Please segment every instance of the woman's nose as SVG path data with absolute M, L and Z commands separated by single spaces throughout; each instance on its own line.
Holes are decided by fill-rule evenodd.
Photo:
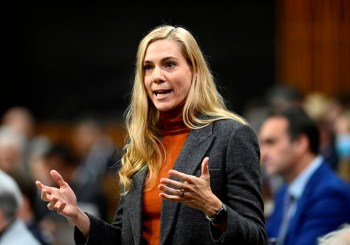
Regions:
M 153 81 L 158 84 L 162 83 L 163 81 L 164 83 L 164 75 L 161 69 L 156 67 L 155 69 L 154 67 L 154 72 Z

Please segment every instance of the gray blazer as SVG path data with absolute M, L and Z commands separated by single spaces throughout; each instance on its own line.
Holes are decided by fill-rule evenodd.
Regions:
M 212 191 L 221 201 L 227 205 L 227 224 L 226 233 L 219 234 L 206 218 L 204 213 L 180 203 L 163 200 L 161 212 L 160 244 L 173 244 L 177 245 L 188 244 L 266 244 L 266 235 L 264 225 L 263 204 L 261 182 L 260 151 L 256 136 L 251 128 L 233 120 L 220 120 L 204 128 L 191 131 L 175 164 L 174 169 L 190 175 L 201 176 L 201 163 L 204 157 L 209 156 L 209 171 Z M 88 214 L 91 222 L 91 226 L 88 240 L 86 241 L 79 230 L 75 227 L 75 240 L 77 244 L 96 244 L 113 245 L 122 244 L 126 245 L 137 244 L 144 244 L 142 237 L 142 197 L 145 179 L 146 171 L 141 171 L 133 177 L 133 188 L 127 195 L 121 197 L 113 224 L 108 224 Z

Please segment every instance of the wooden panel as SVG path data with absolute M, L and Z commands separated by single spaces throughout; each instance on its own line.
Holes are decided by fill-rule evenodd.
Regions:
M 346 92 L 350 94 L 350 1 L 346 0 L 276 0 L 276 17 L 277 32 L 276 41 L 276 81 L 288 84 L 300 89 L 304 93 L 319 91 L 329 95 L 340 95 Z

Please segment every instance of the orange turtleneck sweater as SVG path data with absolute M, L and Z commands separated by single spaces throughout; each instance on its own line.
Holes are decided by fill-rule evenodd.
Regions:
M 160 170 L 156 183 L 159 183 L 160 179 L 164 177 L 168 177 L 168 171 L 173 168 L 175 162 L 182 148 L 190 130 L 183 122 L 182 117 L 182 107 L 168 112 L 161 112 L 160 116 L 160 120 L 162 127 L 162 139 L 161 141 L 165 149 L 167 156 Z M 162 199 L 159 196 L 160 192 L 157 185 L 151 189 L 143 192 L 143 237 L 146 242 L 146 244 L 153 245 L 159 244 L 160 236 L 160 216 Z M 144 189 L 148 189 L 146 185 Z

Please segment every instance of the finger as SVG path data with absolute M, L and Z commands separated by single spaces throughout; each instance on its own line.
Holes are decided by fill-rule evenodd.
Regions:
M 201 177 L 206 178 L 210 178 L 209 171 L 209 166 L 208 168 L 209 162 L 209 157 L 205 157 L 202 162 L 201 169 Z
M 169 169 L 169 176 L 174 177 L 179 180 L 182 180 L 182 182 L 176 181 L 173 182 L 181 183 L 183 182 L 192 183 L 196 180 L 193 180 L 197 177 L 194 176 L 185 174 L 176 170 L 171 169 L 170 171 Z M 167 180 L 171 181 L 173 180 L 169 179 Z
M 44 186 L 40 181 L 36 181 L 35 183 L 39 190 L 42 191 L 42 190 L 44 187 Z
M 52 208 L 50 209 L 53 210 L 57 210 L 59 206 L 57 203 L 59 202 L 58 198 L 57 197 L 53 197 L 51 201 L 49 202 L 48 207 Z
M 50 195 L 51 197 L 51 192 L 49 192 L 49 190 L 45 188 L 43 188 L 41 192 L 41 199 L 44 201 L 51 201 Z
M 162 178 L 160 181 L 160 183 L 163 187 L 163 185 L 168 188 L 177 190 L 180 189 L 184 189 L 185 187 L 184 182 L 181 182 L 174 180 L 166 178 Z
M 181 190 L 183 189 L 173 188 L 172 188 L 166 185 L 160 184 L 159 186 L 158 184 L 158 189 L 169 195 L 178 196 L 180 196 L 182 191 Z
M 163 192 L 159 193 L 159 197 L 162 198 L 168 199 L 169 200 L 178 201 L 182 200 L 183 196 L 181 198 L 181 193 L 182 193 L 181 191 L 177 191 L 177 194 L 174 195 Z
M 49 204 L 48 202 L 47 207 L 49 210 L 53 210 L 53 206 L 50 202 Z
M 50 210 L 54 210 L 54 207 L 58 200 L 54 198 L 51 200 L 50 201 L 47 205 L 47 208 Z
M 66 203 L 64 202 L 62 202 L 57 209 L 56 208 L 57 213 L 61 214 L 66 206 Z
M 53 190 L 53 187 L 47 186 L 46 186 L 39 181 L 36 181 L 35 183 L 38 188 L 41 192 L 41 196 L 42 200 L 46 201 L 49 199 L 47 198 L 46 198 L 49 194 L 50 196 Z
M 59 173 L 55 170 L 51 170 L 50 173 L 50 174 L 52 178 L 59 186 L 59 187 L 63 187 L 67 185 L 67 184 Z

